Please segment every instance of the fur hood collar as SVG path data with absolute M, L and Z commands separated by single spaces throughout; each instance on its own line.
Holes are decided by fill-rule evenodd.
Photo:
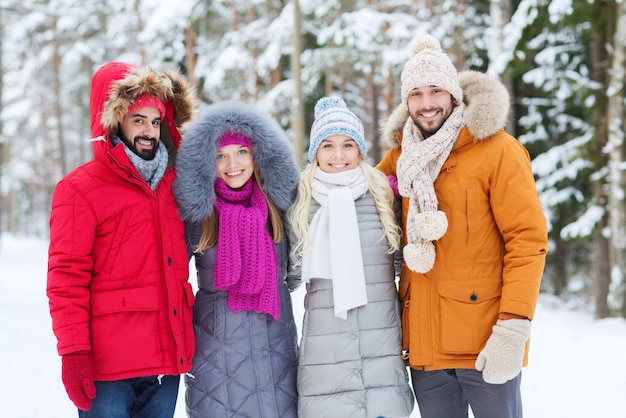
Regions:
M 230 131 L 240 132 L 251 139 L 255 166 L 258 170 L 263 191 L 280 210 L 286 211 L 294 200 L 299 174 L 299 170 L 291 143 L 282 129 L 272 117 L 253 106 L 242 102 L 229 101 L 213 104 L 206 108 L 185 134 L 178 154 L 176 166 L 177 176 L 174 185 L 174 191 L 183 220 L 190 222 L 199 222 L 212 214 L 215 198 L 214 183 L 216 179 L 216 158 L 219 140 L 223 133 Z
M 92 138 L 109 137 L 110 132 L 115 131 L 136 98 L 143 94 L 149 94 L 155 96 L 165 104 L 165 120 L 162 125 L 161 138 L 171 152 L 175 150 L 180 144 L 181 136 L 179 130 L 192 119 L 196 104 L 195 92 L 186 82 L 178 71 L 168 70 L 160 72 L 126 63 L 118 62 L 111 62 L 103 66 L 97 71 L 92 80 L 90 102 Z
M 466 106 L 464 118 L 464 125 L 477 141 L 486 140 L 500 130 L 505 128 L 509 111 L 510 99 L 507 89 L 501 82 L 485 74 L 474 71 L 463 71 L 458 74 L 459 83 L 462 89 Z M 383 127 L 381 141 L 385 147 L 395 148 L 400 146 L 397 133 L 402 134 L 404 125 L 409 115 L 404 103 L 396 107 Z

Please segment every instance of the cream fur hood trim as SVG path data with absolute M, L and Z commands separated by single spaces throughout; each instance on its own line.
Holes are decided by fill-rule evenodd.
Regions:
M 458 74 L 459 83 L 463 91 L 464 101 L 466 108 L 463 123 L 474 137 L 476 141 L 486 140 L 500 130 L 505 129 L 510 106 L 510 97 L 506 88 L 500 81 L 483 73 L 475 71 L 463 71 Z M 396 133 L 402 133 L 403 127 L 409 116 L 407 106 L 403 103 L 396 107 L 383 127 L 381 141 L 384 147 L 395 148 L 400 146 Z

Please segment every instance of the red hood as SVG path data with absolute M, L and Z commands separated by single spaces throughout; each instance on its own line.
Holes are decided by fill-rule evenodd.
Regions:
M 131 68 L 138 68 L 134 65 L 120 62 L 112 62 L 101 67 L 92 78 L 90 102 L 91 128 L 92 137 L 96 138 L 108 133 L 102 123 L 102 117 L 105 105 L 108 100 L 111 89 L 111 85 L 114 81 L 123 79 L 127 75 Z
M 102 141 L 93 141 L 94 152 L 103 147 L 107 149 L 111 147 L 110 136 L 110 131 L 118 126 L 135 98 L 143 94 L 150 94 L 160 99 L 165 104 L 165 118 L 162 124 L 161 139 L 167 147 L 170 154 L 175 153 L 180 144 L 181 138 L 180 128 L 192 118 L 196 103 L 193 89 L 183 80 L 179 73 L 171 71 L 158 72 L 147 68 L 121 62 L 111 62 L 101 67 L 95 74 L 92 80 L 90 101 L 91 129 L 92 138 L 104 137 Z

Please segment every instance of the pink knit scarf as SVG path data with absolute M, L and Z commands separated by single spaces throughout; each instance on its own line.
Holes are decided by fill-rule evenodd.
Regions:
M 266 227 L 268 216 L 267 201 L 252 177 L 240 190 L 230 189 L 222 179 L 217 179 L 215 184 L 216 200 L 215 205 L 219 218 L 219 227 L 215 266 L 215 285 L 217 289 L 228 291 L 228 306 L 234 311 L 250 310 L 270 314 L 275 320 L 279 318 L 280 310 L 278 291 L 278 260 L 273 240 Z

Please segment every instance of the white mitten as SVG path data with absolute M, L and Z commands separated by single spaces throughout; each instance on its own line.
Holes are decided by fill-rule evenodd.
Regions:
M 479 354 L 476 360 L 475 365 L 476 369 L 483 372 L 483 378 L 487 383 L 494 384 L 502 384 L 515 377 L 521 372 L 525 348 L 525 344 L 530 335 L 531 324 L 528 319 L 510 319 L 506 320 L 498 320 L 492 329 L 492 334 L 489 338 L 484 348 Z

